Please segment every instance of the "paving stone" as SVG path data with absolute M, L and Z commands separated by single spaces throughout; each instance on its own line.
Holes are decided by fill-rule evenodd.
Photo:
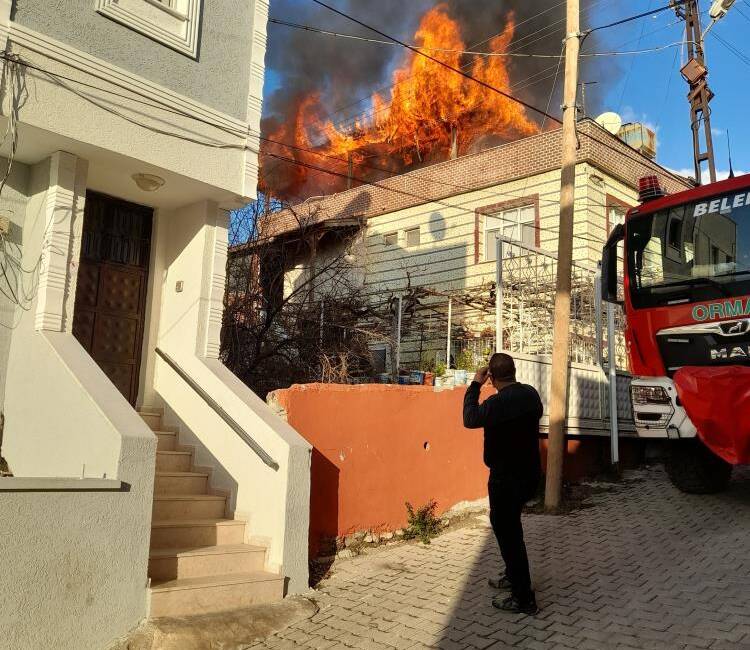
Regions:
M 491 530 L 483 524 L 446 533 L 429 545 L 404 545 L 385 547 L 353 559 L 336 562 L 331 575 L 312 596 L 321 609 L 314 617 L 249 648 L 354 648 L 462 650 L 520 648 L 547 650 L 628 650 L 652 648 L 660 650 L 750 650 L 750 511 L 750 469 L 737 470 L 728 494 L 696 496 L 682 494 L 672 487 L 660 467 L 626 474 L 625 480 L 593 496 L 593 506 L 562 517 L 525 516 L 525 534 L 541 613 L 535 618 L 495 611 L 489 603 L 495 592 L 486 585 L 487 578 L 501 571 L 501 560 Z

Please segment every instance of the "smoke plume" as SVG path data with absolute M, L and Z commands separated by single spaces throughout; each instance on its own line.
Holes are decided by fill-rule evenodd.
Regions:
M 397 131 L 397 124 L 373 124 L 387 114 L 393 98 L 394 71 L 407 69 L 414 56 L 400 47 L 337 38 L 270 24 L 267 66 L 269 73 L 262 128 L 263 136 L 298 148 L 263 142 L 261 187 L 288 201 L 344 189 L 351 183 L 382 178 L 381 168 L 396 173 L 449 157 L 452 145 L 460 154 L 521 137 L 541 128 L 542 117 L 513 103 L 497 104 L 489 115 L 487 107 L 472 106 L 457 118 L 434 115 L 445 122 L 426 134 L 418 132 L 413 145 L 402 137 L 390 139 L 383 136 L 383 130 Z M 462 42 L 468 48 L 487 52 L 499 47 L 511 52 L 557 54 L 561 52 L 566 7 L 541 0 L 380 0 L 373 2 L 338 0 L 337 8 L 407 43 L 413 43 L 427 13 L 437 8 L 458 25 Z M 507 84 L 507 89 L 515 96 L 543 109 L 549 104 L 551 113 L 558 116 L 563 69 L 559 71 L 555 93 L 551 95 L 558 60 L 547 58 L 493 58 L 491 64 L 505 69 L 486 72 L 489 81 Z M 272 17 L 336 32 L 378 38 L 375 34 L 313 3 L 296 0 L 277 0 L 271 4 Z M 587 114 L 595 113 L 603 83 L 587 89 Z M 462 57 L 454 61 L 474 74 L 473 64 L 479 57 Z M 582 79 L 596 77 L 594 71 L 583 69 Z M 375 92 L 385 107 L 372 103 Z M 432 105 L 443 114 L 438 96 Z M 315 167 L 333 170 L 335 174 L 320 173 Z M 481 105 L 490 100 L 482 88 Z M 439 35 L 431 41 L 444 48 Z M 320 155 L 306 154 L 305 149 L 315 149 Z M 301 164 L 293 164 L 279 158 L 291 158 Z M 451 145 L 451 128 L 458 133 Z M 503 114 L 520 110 L 516 117 Z M 490 58 L 479 61 L 489 67 Z M 419 116 L 429 121 L 433 116 Z

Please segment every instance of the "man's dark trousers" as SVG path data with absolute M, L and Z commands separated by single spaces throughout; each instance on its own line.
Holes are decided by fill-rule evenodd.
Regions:
M 523 485 L 518 481 L 496 477 L 491 473 L 488 485 L 491 524 L 499 545 L 506 568 L 506 575 L 512 586 L 513 595 L 522 602 L 528 601 L 532 594 L 529 564 L 524 538 L 521 518 L 522 510 L 526 501 L 532 497 L 536 486 Z

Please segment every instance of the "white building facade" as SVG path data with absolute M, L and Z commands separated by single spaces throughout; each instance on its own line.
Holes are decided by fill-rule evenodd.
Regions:
M 5 178 L 0 195 L 0 322 L 0 404 L 5 424 L 1 450 L 14 476 L 0 479 L 1 553 L 5 577 L 0 625 L 9 648 L 102 648 L 149 616 L 196 613 L 271 600 L 306 588 L 310 446 L 224 368 L 218 358 L 224 296 L 228 211 L 255 197 L 268 4 L 265 0 L 88 0 L 1 2 L 0 38 L 4 43 L 0 162 Z

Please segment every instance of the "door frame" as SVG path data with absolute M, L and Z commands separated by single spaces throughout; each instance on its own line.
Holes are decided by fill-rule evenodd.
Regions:
M 133 206 L 148 211 L 147 244 L 143 254 L 144 266 L 140 267 L 108 261 L 99 263 L 100 267 L 104 265 L 110 265 L 116 268 L 129 269 L 136 269 L 143 274 L 138 306 L 140 316 L 138 320 L 134 348 L 134 373 L 131 379 L 131 389 L 132 401 L 128 400 L 131 406 L 135 407 L 138 401 L 141 385 L 141 374 L 143 366 L 144 351 L 143 347 L 145 337 L 149 295 L 151 291 L 151 268 L 153 261 L 153 244 L 156 215 L 155 209 L 149 206 L 124 199 L 91 189 L 87 189 L 82 222 L 81 239 L 85 230 L 87 212 L 86 207 L 89 201 L 89 197 L 93 195 L 108 202 L 128 206 Z M 81 246 L 79 268 L 84 259 L 83 246 Z M 74 309 L 73 320 L 75 317 L 76 301 L 75 296 L 73 301 Z

